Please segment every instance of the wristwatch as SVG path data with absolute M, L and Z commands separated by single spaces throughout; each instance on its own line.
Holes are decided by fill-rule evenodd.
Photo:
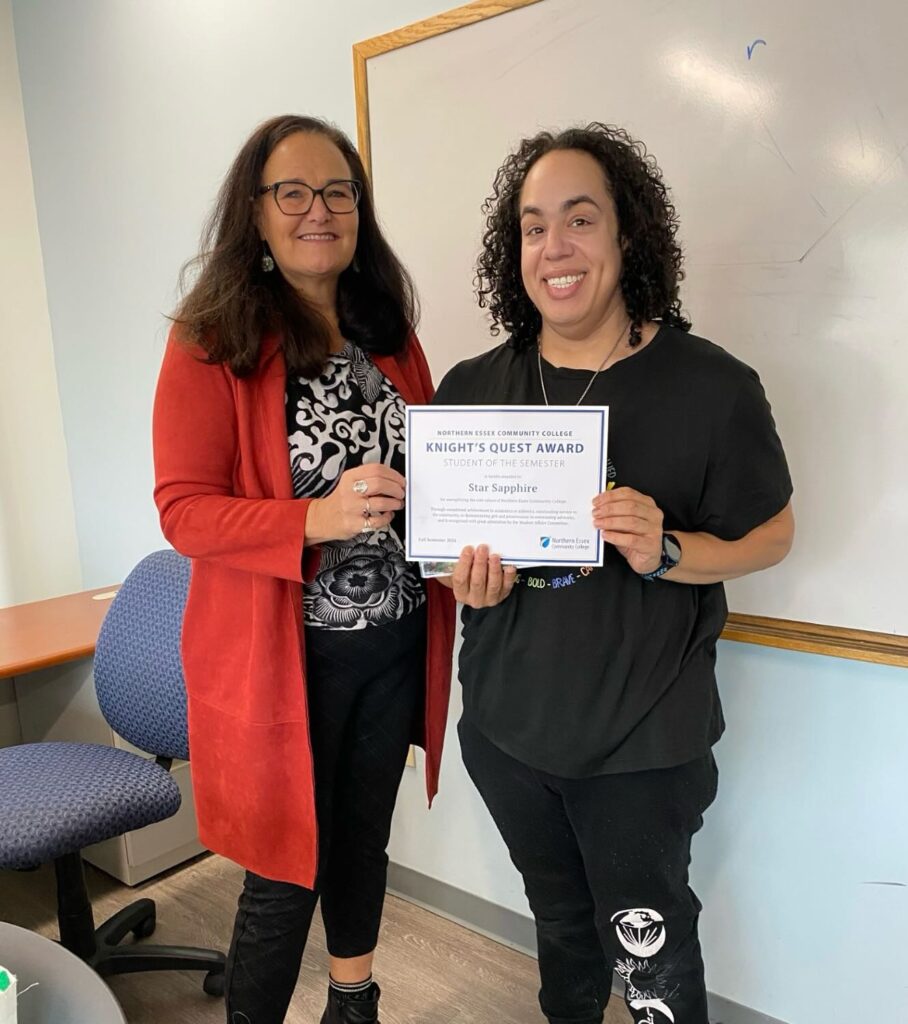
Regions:
M 657 579 L 680 563 L 682 552 L 678 538 L 669 533 L 663 533 L 662 540 L 662 554 L 659 566 L 654 570 L 641 576 L 642 580 L 652 581 Z

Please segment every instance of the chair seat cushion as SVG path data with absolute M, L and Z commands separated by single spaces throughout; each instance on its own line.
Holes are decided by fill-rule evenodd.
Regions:
M 178 786 L 168 772 L 153 761 L 119 748 L 86 743 L 44 742 L 0 748 L 0 868 L 32 868 L 90 845 L 170 817 L 179 809 L 181 798 Z

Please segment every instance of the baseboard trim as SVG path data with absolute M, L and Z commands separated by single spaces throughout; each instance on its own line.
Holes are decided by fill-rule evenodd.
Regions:
M 388 872 L 388 890 L 399 897 L 514 949 L 535 957 L 536 950 L 535 927 L 531 918 L 404 866 L 391 862 Z M 787 1023 L 712 993 L 708 993 L 710 1024 L 785 1024 Z M 623 985 L 616 978 L 615 993 L 623 994 Z
M 532 956 L 536 955 L 535 925 L 532 919 L 439 880 L 393 862 L 389 864 L 387 886 L 388 890 L 399 897 L 514 949 Z

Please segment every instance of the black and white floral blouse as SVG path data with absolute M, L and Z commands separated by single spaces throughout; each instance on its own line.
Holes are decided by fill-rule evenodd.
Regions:
M 331 492 L 344 471 L 368 463 L 383 463 L 402 473 L 405 469 L 405 404 L 397 391 L 360 348 L 347 341 L 342 352 L 331 354 L 320 376 L 311 380 L 296 376 L 288 376 L 286 396 L 287 427 L 294 495 L 300 498 L 324 497 Z M 358 629 L 399 619 L 425 602 L 425 590 L 417 569 L 404 559 L 404 513 L 398 511 L 389 527 L 346 540 L 323 543 L 319 573 L 313 582 L 304 586 L 305 626 L 339 630 Z

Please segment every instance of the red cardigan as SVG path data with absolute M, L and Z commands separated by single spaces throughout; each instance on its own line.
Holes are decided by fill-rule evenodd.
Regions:
M 308 500 L 293 498 L 285 417 L 285 365 L 277 339 L 265 339 L 257 372 L 240 380 L 224 366 L 204 363 L 201 350 L 181 343 L 172 330 L 161 369 L 154 406 L 155 498 L 164 535 L 174 548 L 192 559 L 192 574 L 183 628 L 182 651 L 187 691 L 193 786 L 201 841 L 211 849 L 268 878 L 313 887 L 316 875 L 318 842 L 306 690 L 301 578 L 312 579 L 320 562 L 318 547 L 304 548 Z M 423 744 L 429 802 L 436 793 L 449 697 L 455 608 L 452 593 L 433 580 L 427 587 L 429 628 Z M 434 391 L 424 355 L 414 334 L 402 354 L 374 359 L 408 404 L 427 404 Z

